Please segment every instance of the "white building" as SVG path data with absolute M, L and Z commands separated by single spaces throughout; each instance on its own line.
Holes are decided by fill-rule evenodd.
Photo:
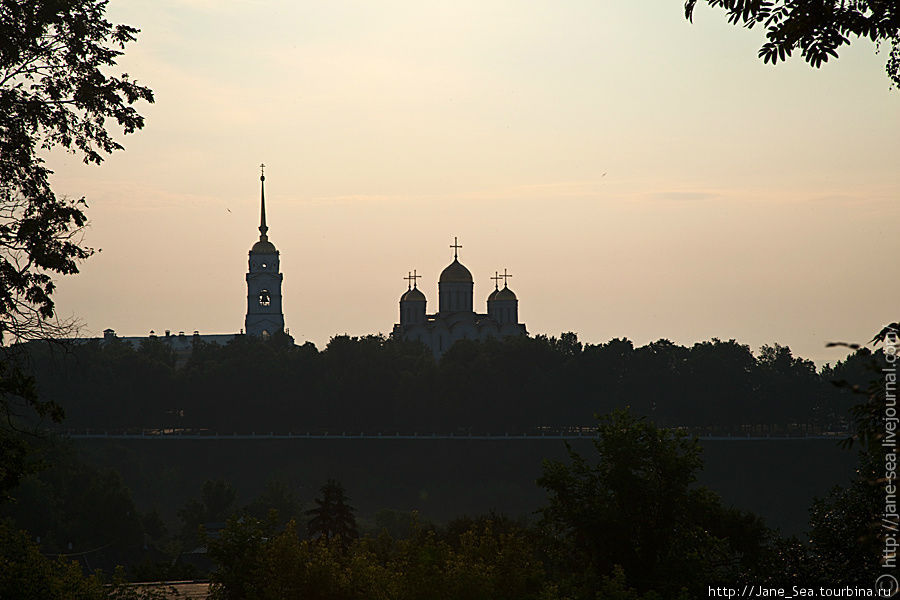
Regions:
M 410 273 L 408 290 L 400 298 L 400 322 L 394 325 L 392 336 L 411 341 L 420 341 L 430 348 L 436 357 L 440 357 L 457 340 L 466 339 L 481 340 L 491 337 L 501 337 L 527 335 L 526 325 L 518 322 L 518 299 L 507 284 L 508 274 L 494 274 L 495 288 L 487 298 L 487 314 L 475 313 L 473 307 L 474 284 L 471 272 L 457 260 L 459 246 L 454 238 L 454 261 L 441 272 L 438 285 L 438 312 L 429 315 L 426 310 L 427 298 L 417 287 L 418 275 Z M 504 288 L 499 288 L 499 279 L 504 279 Z

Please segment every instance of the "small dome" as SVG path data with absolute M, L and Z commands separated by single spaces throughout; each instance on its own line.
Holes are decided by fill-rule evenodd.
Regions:
M 442 271 L 439 281 L 441 283 L 472 283 L 473 279 L 469 270 L 455 259 L 452 263 Z
M 499 289 L 494 289 L 488 297 L 486 301 L 491 302 L 495 300 L 499 293 Z
M 516 295 L 508 287 L 504 287 L 504 288 L 496 292 L 496 296 L 494 296 L 494 300 L 517 300 Z
M 400 299 L 401 302 L 408 302 L 412 301 L 425 302 L 426 298 L 422 292 L 416 288 L 412 288 L 403 294 Z
M 255 243 L 251 249 L 251 253 L 264 254 L 276 254 L 277 250 L 273 244 L 267 240 L 260 240 Z

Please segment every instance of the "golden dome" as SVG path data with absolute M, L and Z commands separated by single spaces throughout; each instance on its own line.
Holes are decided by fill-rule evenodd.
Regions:
M 277 251 L 274 245 L 266 239 L 261 239 L 255 243 L 249 252 L 260 254 L 276 254 Z
M 412 288 L 403 294 L 400 299 L 401 302 L 417 301 L 424 302 L 426 301 L 426 297 L 421 291 L 416 288 Z
M 473 279 L 469 270 L 456 259 L 442 271 L 439 281 L 441 283 L 473 283 Z
M 496 292 L 496 296 L 494 296 L 494 300 L 500 301 L 503 300 L 517 300 L 516 295 L 508 287 L 504 287 L 504 288 Z

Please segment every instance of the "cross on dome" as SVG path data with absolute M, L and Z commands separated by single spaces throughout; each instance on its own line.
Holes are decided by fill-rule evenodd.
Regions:
M 490 279 L 494 280 L 495 284 L 495 290 L 500 288 L 499 287 L 499 280 L 503 278 L 503 276 L 500 276 L 498 271 L 495 271 L 495 276 L 491 277 Z
M 504 287 L 508 287 L 507 283 L 507 279 L 512 277 L 512 275 L 507 273 L 507 269 L 505 267 L 503 275 L 502 275 L 498 277 L 503 278 L 504 282 Z
M 458 244 L 458 240 L 456 236 L 454 236 L 454 243 L 450 247 L 454 249 L 454 259 L 456 260 L 458 257 L 458 249 L 462 248 L 462 246 Z
M 409 289 L 412 289 L 417 286 L 417 279 L 423 277 L 418 275 L 417 274 L 415 269 L 413 272 L 408 272 L 408 276 L 403 278 L 409 282 L 408 285 Z

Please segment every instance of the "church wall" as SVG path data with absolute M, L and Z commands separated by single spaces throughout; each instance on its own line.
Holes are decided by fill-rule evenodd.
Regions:
M 479 339 L 483 341 L 489 338 L 498 337 L 500 332 L 498 327 L 493 323 L 488 323 L 480 329 L 479 334 Z
M 469 282 L 443 282 L 439 284 L 439 312 L 443 313 L 458 312 L 473 312 L 473 283 Z
M 425 322 L 426 302 L 412 300 L 414 301 L 402 301 L 400 304 L 400 321 L 401 325 L 406 326 L 417 324 L 421 324 Z

